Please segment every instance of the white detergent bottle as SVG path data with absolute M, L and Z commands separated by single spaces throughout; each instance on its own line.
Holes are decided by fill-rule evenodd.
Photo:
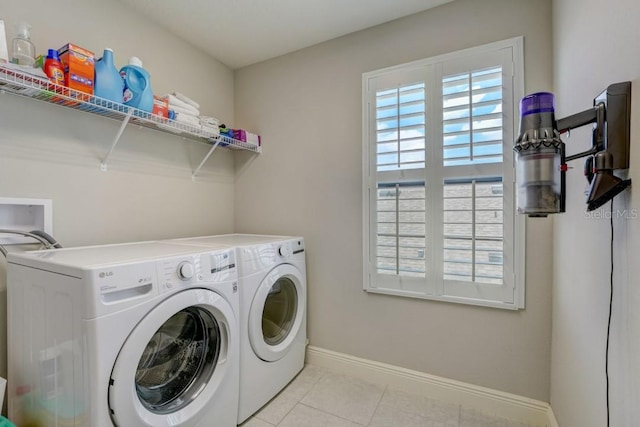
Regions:
M 30 26 L 25 22 L 21 22 L 18 26 L 18 32 L 12 43 L 12 57 L 11 62 L 16 64 L 33 67 L 35 64 L 35 46 L 30 39 Z

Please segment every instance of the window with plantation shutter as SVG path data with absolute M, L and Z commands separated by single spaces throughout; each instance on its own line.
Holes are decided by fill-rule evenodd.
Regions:
M 364 242 L 364 290 L 373 292 L 515 309 L 524 307 L 523 223 L 515 215 L 514 176 L 512 147 L 518 100 L 522 93 L 522 39 L 518 38 L 368 73 L 363 74 L 364 144 L 363 196 Z

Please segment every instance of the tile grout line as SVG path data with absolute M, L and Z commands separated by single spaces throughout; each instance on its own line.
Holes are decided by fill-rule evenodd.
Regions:
M 320 375 L 316 381 L 312 383 L 308 390 L 304 393 L 300 399 L 298 399 L 296 403 L 282 418 L 274 427 L 276 427 L 282 423 L 286 418 L 293 410 L 298 404 L 309 407 L 311 406 L 305 405 L 301 402 L 311 391 L 315 386 L 326 374 L 326 372 L 325 372 Z M 312 409 L 316 409 L 318 408 L 314 408 Z
M 310 405 L 299 402 L 298 404 L 306 407 L 323 413 L 332 417 L 338 418 L 353 424 L 365 427 L 369 424 L 362 424 L 358 422 L 342 417 L 342 416 L 327 412 L 325 410 L 311 406 Z
M 386 390 L 387 390 L 387 386 L 385 383 L 385 387 L 368 422 L 364 424 L 348 419 L 336 414 L 328 412 L 322 409 L 303 403 L 302 401 L 321 380 L 329 374 L 333 373 L 339 375 L 348 377 L 347 375 L 338 373 L 330 370 L 326 369 L 323 373 L 313 384 L 301 399 L 297 402 L 296 407 L 298 404 L 318 411 L 328 415 L 334 417 L 344 420 L 350 423 L 365 427 L 367 427 L 371 422 Z
M 293 410 L 300 402 L 298 401 L 282 418 L 274 427 L 276 427 L 280 425 Z
M 318 383 L 326 376 L 329 371 L 325 370 L 324 371 L 314 382 L 313 382 L 309 388 L 302 396 L 298 401 L 297 403 L 301 403 L 303 399 L 307 396 Z M 313 365 L 308 365 L 311 366 L 315 366 Z
M 369 426 L 371 423 L 377 411 L 384 396 L 388 389 L 388 384 L 385 384 L 385 386 L 382 393 L 381 394 L 379 399 L 374 410 L 369 419 L 369 420 L 366 425 Z

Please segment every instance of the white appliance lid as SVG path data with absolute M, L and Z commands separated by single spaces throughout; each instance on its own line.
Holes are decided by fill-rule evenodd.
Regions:
M 187 238 L 173 240 L 176 242 L 185 243 L 208 244 L 218 244 L 227 245 L 232 247 L 256 245 L 259 244 L 270 243 L 287 240 L 295 239 L 296 237 L 285 236 L 263 235 L 241 234 L 228 234 L 226 235 L 222 235 Z
M 179 244 L 173 244 L 169 242 L 153 242 L 143 242 L 106 245 L 33 251 L 21 253 L 8 253 L 8 261 L 14 263 L 28 265 L 52 264 L 80 268 L 88 268 L 164 258 L 175 256 L 182 256 L 205 252 L 202 247 Z M 207 249 L 228 249 L 222 245 L 218 247 L 210 247 Z

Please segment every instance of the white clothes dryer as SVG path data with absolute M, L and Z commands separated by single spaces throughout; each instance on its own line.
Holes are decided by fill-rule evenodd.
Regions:
M 237 249 L 240 298 L 240 390 L 238 424 L 243 422 L 262 407 L 287 385 L 304 367 L 306 343 L 306 316 L 307 296 L 305 250 L 304 239 L 300 237 L 232 234 L 173 240 L 177 242 L 198 245 L 226 245 Z
M 8 257 L 8 378 L 9 417 L 19 425 L 96 427 L 235 426 L 237 420 L 239 361 L 237 272 L 234 251 L 156 242 L 139 243 L 37 251 L 18 254 L 10 253 Z

